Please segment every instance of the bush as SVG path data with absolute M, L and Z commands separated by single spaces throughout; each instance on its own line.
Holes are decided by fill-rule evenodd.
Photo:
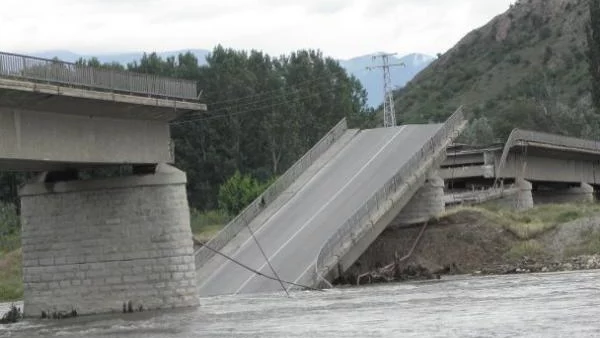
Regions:
M 7 252 L 12 251 L 20 247 L 20 220 L 16 208 L 13 204 L 0 202 L 0 252 Z
M 267 188 L 270 183 L 270 181 L 264 184 L 262 184 L 254 178 L 248 175 L 241 175 L 239 171 L 235 171 L 237 172 L 225 182 L 220 188 L 218 198 L 219 207 L 225 212 L 230 215 L 236 215 L 240 212 L 263 192 Z
M 0 301 L 13 301 L 22 299 L 23 295 L 22 268 L 22 255 L 21 250 L 17 250 L 0 256 Z
M 213 210 L 202 212 L 195 209 L 190 209 L 190 220 L 192 231 L 195 234 L 201 233 L 205 231 L 214 229 L 215 228 L 221 228 L 228 223 L 231 218 L 228 214 L 221 210 Z
M 541 29 L 539 34 L 540 40 L 545 40 L 551 37 L 552 35 L 552 30 L 548 27 L 543 27 L 545 28 Z

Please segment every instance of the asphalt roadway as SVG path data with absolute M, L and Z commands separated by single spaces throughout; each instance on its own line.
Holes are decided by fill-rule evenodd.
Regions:
M 324 243 L 380 188 L 388 181 L 411 156 L 415 153 L 441 128 L 441 124 L 433 125 L 410 125 L 361 131 L 335 156 L 318 171 L 288 202 L 270 216 L 255 234 L 270 262 L 281 279 L 295 282 L 313 265 Z M 281 290 L 279 282 L 267 279 L 245 269 L 230 261 L 226 261 L 199 283 L 199 292 L 201 296 L 266 292 Z M 253 239 L 249 238 L 232 257 L 237 260 L 269 276 L 274 275 Z

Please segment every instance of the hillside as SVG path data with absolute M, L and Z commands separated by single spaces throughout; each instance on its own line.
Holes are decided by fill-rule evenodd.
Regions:
M 502 141 L 514 127 L 519 127 L 586 137 L 598 137 L 598 117 L 593 114 L 590 101 L 590 82 L 586 53 L 586 27 L 589 17 L 587 2 L 583 0 L 520 0 L 504 13 L 496 17 L 486 25 L 468 34 L 454 47 L 436 60 L 418 75 L 403 89 L 396 93 L 396 109 L 400 121 L 407 122 L 440 121 L 460 105 L 465 105 L 468 111 L 472 112 L 472 124 L 465 134 L 465 141 L 482 143 Z

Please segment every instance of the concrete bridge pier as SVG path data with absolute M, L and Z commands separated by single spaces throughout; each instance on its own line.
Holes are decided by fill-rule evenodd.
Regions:
M 131 303 L 134 310 L 141 310 L 194 306 L 198 305 L 192 238 L 185 185 L 187 176 L 182 171 L 167 165 L 158 165 L 154 173 L 103 179 L 57 181 L 48 180 L 48 174 L 42 174 L 21 189 L 24 298 L 24 314 L 30 317 L 40 316 L 43 311 L 47 313 L 76 310 L 78 314 L 87 314 L 123 311 L 124 304 Z
M 559 185 L 538 187 L 534 194 L 534 199 L 536 204 L 561 203 L 591 203 L 595 201 L 594 191 L 594 187 L 587 183 L 583 182 L 577 186 Z
M 567 195 L 572 198 L 572 202 L 582 202 L 591 203 L 595 201 L 594 188 L 592 185 L 582 182 L 579 187 L 571 187 Z
M 514 201 L 514 208 L 517 210 L 526 210 L 534 208 L 534 203 L 533 199 L 532 190 L 533 187 L 531 183 L 523 179 L 519 179 L 516 183 L 517 191 Z
M 403 226 L 422 223 L 439 216 L 445 212 L 444 189 L 444 181 L 437 172 L 430 172 L 424 184 L 417 192 L 406 206 L 391 224 L 394 226 Z

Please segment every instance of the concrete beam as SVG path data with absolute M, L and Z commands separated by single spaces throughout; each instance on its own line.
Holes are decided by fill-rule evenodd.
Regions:
M 193 111 L 206 111 L 208 106 L 200 103 L 169 99 L 163 99 L 74 88 L 48 84 L 0 78 L 0 107 L 7 107 L 77 115 L 111 117 L 126 119 L 146 119 L 168 121 L 172 120 L 183 114 Z
M 170 137 L 169 124 L 163 121 L 137 120 L 125 120 L 102 117 L 89 117 L 16 109 L 0 108 L 0 134 L 2 138 L 0 145 L 0 170 L 58 170 L 66 168 L 94 167 L 99 165 L 171 163 L 174 161 Z

